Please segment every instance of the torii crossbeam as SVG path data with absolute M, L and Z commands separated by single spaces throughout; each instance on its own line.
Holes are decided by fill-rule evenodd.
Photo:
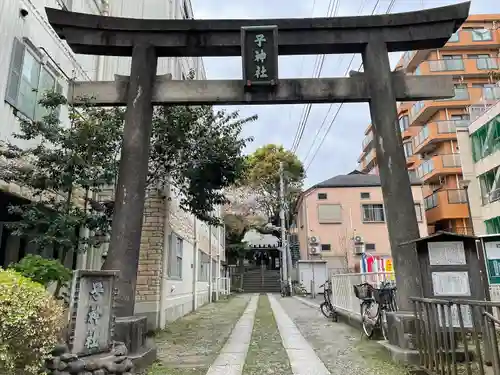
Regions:
M 255 20 L 153 20 L 118 18 L 68 12 L 46 8 L 49 22 L 61 38 L 66 40 L 74 52 L 83 54 L 132 56 L 131 77 L 111 82 L 74 83 L 73 99 L 82 94 L 96 95 L 96 105 L 127 105 L 122 153 L 117 188 L 110 246 L 106 268 L 121 270 L 117 316 L 133 315 L 146 180 L 153 104 L 264 104 L 316 102 L 369 102 L 390 240 L 398 288 L 398 305 L 401 310 L 411 310 L 408 297 L 421 295 L 420 273 L 414 245 L 399 245 L 420 237 L 397 117 L 396 101 L 453 97 L 452 79 L 444 77 L 412 77 L 391 73 L 387 52 L 441 48 L 467 18 L 470 5 L 466 3 L 422 11 L 385 15 L 331 18 Z M 280 80 L 276 75 L 269 80 L 271 88 L 249 90 L 250 81 L 170 81 L 155 76 L 158 57 L 175 56 L 243 56 L 244 64 L 248 51 L 242 40 L 242 30 L 267 29 L 269 37 L 275 35 L 271 49 L 276 55 L 362 53 L 365 74 L 348 78 L 309 80 Z M 254 76 L 261 77 L 262 70 L 261 66 Z M 268 70 L 277 72 L 277 65 Z

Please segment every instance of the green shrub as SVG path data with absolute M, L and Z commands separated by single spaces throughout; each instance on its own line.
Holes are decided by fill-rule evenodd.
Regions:
M 39 255 L 28 254 L 17 263 L 13 263 L 9 267 L 20 273 L 24 276 L 47 287 L 51 282 L 58 282 L 63 284 L 71 280 L 72 275 L 71 270 L 67 269 L 59 260 L 49 259 L 44 258 Z
M 51 296 L 41 284 L 35 282 L 12 270 L 6 270 L 0 269 L 0 374 L 5 375 L 21 374 L 25 375 L 38 374 L 43 365 L 43 361 L 60 339 L 63 326 L 63 306 Z

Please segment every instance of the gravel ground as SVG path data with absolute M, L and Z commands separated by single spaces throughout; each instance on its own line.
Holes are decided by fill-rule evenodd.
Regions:
M 332 375 L 404 375 L 408 373 L 404 367 L 394 364 L 376 342 L 370 341 L 362 337 L 361 332 L 343 323 L 334 323 L 325 319 L 319 310 L 307 306 L 293 298 L 283 298 L 276 296 L 286 312 L 296 325 L 304 337 L 310 344 Z
M 261 375 L 265 374 L 282 375 L 291 375 L 292 372 L 287 354 L 283 346 L 280 334 L 267 295 L 260 295 L 253 328 L 251 341 L 243 371 L 243 375 Z
M 229 337 L 236 323 L 245 309 L 252 295 L 238 295 L 232 298 L 203 306 L 195 312 L 184 317 L 170 324 L 165 330 L 158 333 L 155 339 L 158 351 L 158 362 L 145 374 L 150 375 L 204 375 Z

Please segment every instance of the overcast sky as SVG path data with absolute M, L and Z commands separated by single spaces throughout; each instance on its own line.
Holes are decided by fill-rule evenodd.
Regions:
M 340 104 L 333 105 L 325 122 L 330 104 L 313 104 L 297 154 L 307 168 L 306 187 L 336 175 L 350 172 L 356 167 L 365 130 L 370 121 L 367 103 L 343 105 L 331 127 L 330 131 L 324 136 Z M 235 18 L 241 19 L 325 17 L 330 7 L 330 0 L 191 0 L 196 19 Z M 239 110 L 242 116 L 258 114 L 259 119 L 245 128 L 245 135 L 252 135 L 255 139 L 245 152 L 250 152 L 267 143 L 279 143 L 290 149 L 292 145 L 305 105 L 275 105 L 273 106 L 258 106 L 228 107 L 229 110 Z M 242 79 L 241 57 L 224 57 L 222 58 L 203 58 L 208 79 Z M 281 78 L 312 77 L 317 56 L 284 56 L 279 58 L 279 74 Z M 371 14 L 378 0 L 339 0 L 336 16 L 350 16 Z M 390 13 L 395 13 L 442 6 L 462 2 L 458 0 L 396 0 Z M 329 55 L 325 58 L 321 77 L 344 76 L 351 61 L 352 55 Z M 471 14 L 484 13 L 500 13 L 500 0 L 472 0 Z M 386 13 L 391 0 L 380 0 L 375 12 L 379 14 Z M 356 56 L 350 68 L 355 71 L 360 66 L 360 56 Z M 400 53 L 390 57 L 393 64 L 399 59 Z M 323 129 L 317 134 L 324 121 Z M 318 148 L 324 138 L 323 144 Z

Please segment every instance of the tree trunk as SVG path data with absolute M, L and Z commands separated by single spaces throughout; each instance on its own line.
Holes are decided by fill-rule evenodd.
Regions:
M 240 289 L 244 290 L 243 289 L 244 274 L 245 270 L 244 265 L 244 261 L 245 257 L 244 256 L 240 256 L 239 259 L 239 264 L 240 282 Z

